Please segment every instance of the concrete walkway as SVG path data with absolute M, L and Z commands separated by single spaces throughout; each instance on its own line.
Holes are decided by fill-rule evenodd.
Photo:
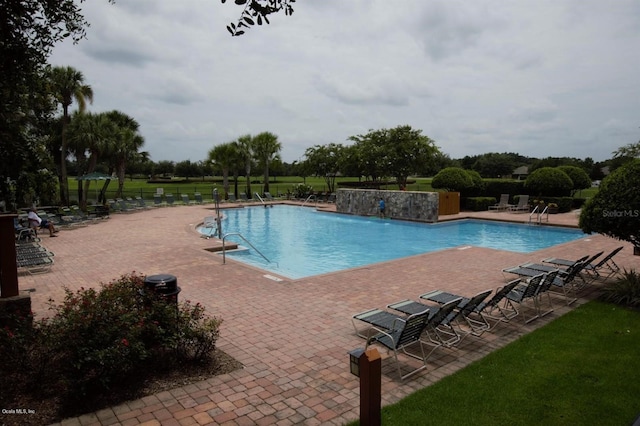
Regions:
M 129 214 L 116 214 L 99 223 L 75 230 L 62 230 L 57 238 L 43 237 L 42 244 L 55 253 L 55 264 L 48 274 L 19 277 L 20 289 L 36 289 L 32 294 L 33 309 L 37 317 L 47 316 L 47 300 L 63 301 L 63 286 L 73 290 L 96 286 L 132 272 L 148 275 L 163 273 L 175 275 L 182 290 L 180 298 L 202 303 L 210 314 L 224 319 L 218 347 L 245 365 L 241 370 L 64 421 L 62 425 L 215 425 L 340 425 L 359 417 L 359 380 L 349 373 L 348 351 L 365 345 L 355 334 L 351 322 L 352 314 L 437 289 L 468 295 L 487 289 L 494 289 L 506 283 L 501 268 L 551 256 L 573 259 L 603 250 L 607 253 L 621 245 L 626 246 L 615 260 L 622 267 L 638 267 L 630 244 L 596 235 L 529 254 L 521 254 L 481 248 L 456 248 L 304 279 L 275 281 L 266 277 L 264 272 L 229 259 L 224 265 L 220 256 L 205 249 L 218 245 L 217 241 L 200 238 L 195 228 L 206 216 L 212 216 L 212 204 L 154 208 Z M 391 358 L 383 361 L 383 405 L 394 403 L 413 392 L 429 385 L 567 311 L 562 298 L 557 298 L 555 313 L 525 326 L 515 325 L 503 326 L 479 339 L 468 338 L 458 351 L 437 351 L 429 361 L 429 369 L 402 382 L 398 381 Z M 529 218 L 526 214 L 484 212 L 471 215 L 467 213 L 440 219 L 451 219 L 469 216 L 524 222 Z M 577 224 L 577 216 L 573 213 L 549 216 L 552 224 Z M 593 295 L 585 295 L 574 307 Z

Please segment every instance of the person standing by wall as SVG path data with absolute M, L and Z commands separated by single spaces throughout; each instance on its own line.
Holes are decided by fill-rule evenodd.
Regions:
M 381 218 L 385 218 L 385 213 L 386 207 L 384 199 L 381 197 L 380 196 L 379 203 L 379 217 Z

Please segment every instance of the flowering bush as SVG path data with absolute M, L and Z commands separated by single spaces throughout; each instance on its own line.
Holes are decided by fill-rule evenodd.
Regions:
M 313 187 L 304 183 L 298 183 L 293 185 L 293 193 L 294 197 L 299 198 L 307 198 L 313 191 Z
M 76 292 L 66 289 L 64 301 L 57 307 L 50 301 L 51 309 L 56 313 L 50 318 L 36 322 L 32 325 L 0 329 L 0 356 L 3 360 L 0 369 L 0 384 L 4 390 L 13 387 L 39 384 L 33 388 L 60 395 L 67 404 L 77 405 L 89 397 L 96 397 L 116 384 L 135 376 L 144 381 L 145 373 L 177 363 L 204 361 L 211 355 L 219 335 L 220 319 L 207 317 L 203 305 L 187 302 L 175 304 L 144 290 L 144 277 L 131 274 L 101 286 L 100 290 L 82 288 Z M 12 381 L 4 377 L 10 370 L 13 374 Z M 23 377 L 18 378 L 14 375 L 20 373 Z

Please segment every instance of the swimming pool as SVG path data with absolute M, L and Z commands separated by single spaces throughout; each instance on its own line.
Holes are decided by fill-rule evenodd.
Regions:
M 544 226 L 535 226 L 476 220 L 463 220 L 429 224 L 373 218 L 323 212 L 307 207 L 276 205 L 270 208 L 252 207 L 224 210 L 222 234 L 240 233 L 270 261 L 268 262 L 252 249 L 225 252 L 227 256 L 288 278 L 297 279 L 459 246 L 476 246 L 525 253 L 586 237 L 582 230 Z M 225 239 L 246 247 L 241 238 L 232 235 Z M 199 231 L 204 234 L 214 231 L 200 226 Z

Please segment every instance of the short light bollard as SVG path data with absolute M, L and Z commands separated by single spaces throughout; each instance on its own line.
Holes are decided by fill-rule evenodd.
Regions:
M 381 426 L 381 357 L 377 349 L 372 348 L 367 350 L 357 349 L 349 352 L 350 358 L 350 372 L 360 378 L 360 424 L 363 426 Z

